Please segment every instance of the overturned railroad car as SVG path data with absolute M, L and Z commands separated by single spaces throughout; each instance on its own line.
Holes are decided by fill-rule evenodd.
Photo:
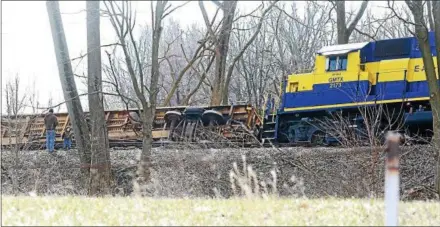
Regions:
M 161 107 L 157 108 L 154 118 L 152 134 L 155 146 L 163 145 L 169 143 L 214 143 L 218 144 L 225 143 L 231 143 L 242 146 L 259 144 L 258 136 L 262 127 L 261 117 L 257 113 L 254 107 L 247 105 L 229 105 L 227 106 L 191 107 Z M 23 115 L 3 117 L 1 123 L 1 143 L 3 148 L 14 146 L 31 149 L 44 149 L 45 145 L 46 131 L 44 125 L 44 114 L 38 114 L 36 115 Z M 107 125 L 110 147 L 137 146 L 142 146 L 142 126 L 138 109 L 130 109 L 128 110 L 109 110 L 105 111 L 105 118 Z M 56 147 L 62 147 L 62 135 L 67 126 L 71 125 L 68 113 L 55 113 L 59 122 L 56 128 Z M 88 114 L 86 111 L 86 118 Z
M 402 38 L 324 47 L 317 52 L 314 69 L 311 73 L 289 75 L 282 85 L 283 93 L 278 110 L 265 115 L 262 140 L 286 144 L 302 143 L 317 144 L 328 144 L 341 142 L 342 134 L 347 133 L 346 137 L 365 139 L 374 131 L 378 134 L 388 131 L 397 131 L 411 137 L 417 135 L 429 138 L 432 134 L 432 116 L 428 85 L 421 53 L 417 39 L 413 37 Z M 434 33 L 429 32 L 429 42 L 435 65 L 437 67 L 437 54 L 435 46 Z

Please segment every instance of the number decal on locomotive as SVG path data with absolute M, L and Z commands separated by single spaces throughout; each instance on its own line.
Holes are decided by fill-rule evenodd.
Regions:
M 330 86 L 330 88 L 338 88 L 342 87 L 342 83 L 331 83 Z

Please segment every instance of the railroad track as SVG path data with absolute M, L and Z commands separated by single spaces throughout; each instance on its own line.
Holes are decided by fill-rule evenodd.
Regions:
M 322 145 L 317 146 L 310 143 L 267 143 L 243 141 L 180 141 L 160 140 L 162 141 L 154 141 L 152 145 L 153 148 L 178 149 L 216 149 L 239 148 L 275 148 L 298 147 L 325 147 L 344 148 L 345 146 L 340 144 Z M 137 140 L 135 141 L 109 141 L 110 148 L 113 150 L 121 150 L 142 149 L 142 140 Z M 35 143 L 30 143 L 19 146 L 19 150 L 45 150 L 45 143 L 39 142 L 33 142 Z M 428 143 L 430 141 L 422 140 L 407 142 L 403 145 L 409 146 Z M 55 143 L 55 149 L 58 150 L 62 149 L 63 145 L 62 143 Z M 2 146 L 2 150 L 11 150 L 11 146 Z M 75 144 L 73 141 L 72 145 L 72 149 L 75 149 Z M 367 144 L 363 144 L 362 147 L 369 145 Z

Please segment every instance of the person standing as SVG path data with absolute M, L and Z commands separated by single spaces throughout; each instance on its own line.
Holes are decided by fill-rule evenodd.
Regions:
M 48 114 L 46 115 L 44 119 L 44 123 L 46 128 L 46 149 L 48 149 L 49 153 L 52 153 L 54 151 L 55 139 L 55 134 L 56 134 L 55 130 L 58 124 L 58 120 L 56 116 L 53 113 L 53 109 L 50 109 Z
M 63 148 L 67 150 L 71 149 L 72 139 L 72 135 L 71 128 L 69 127 L 67 127 L 65 131 L 64 131 L 62 135 L 62 139 L 64 140 L 63 147 Z

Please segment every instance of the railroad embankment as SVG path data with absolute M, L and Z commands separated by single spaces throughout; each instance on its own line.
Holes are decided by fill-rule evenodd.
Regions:
M 355 148 L 351 149 L 331 148 L 309 148 L 297 147 L 280 149 L 264 148 L 242 149 L 171 149 L 155 148 L 153 152 L 152 182 L 146 189 L 146 193 L 154 197 L 221 197 L 226 198 L 241 193 L 276 194 L 282 196 L 306 196 L 310 198 L 323 197 L 348 197 L 363 198 L 383 195 L 384 156 L 381 149 L 373 153 L 371 148 Z M 75 150 L 69 151 L 57 151 L 54 156 L 44 151 L 22 151 L 18 152 L 2 151 L 2 170 L 1 177 L 3 194 L 14 194 L 14 191 L 24 195 L 32 194 L 43 195 L 79 195 L 87 193 L 80 182 L 80 162 Z M 426 146 L 403 147 L 401 158 L 401 189 L 402 199 L 414 199 L 437 198 L 431 190 L 435 171 L 435 161 L 433 148 Z M 139 149 L 131 150 L 112 150 L 111 155 L 112 168 L 115 177 L 114 194 L 127 196 L 133 194 L 133 180 L 135 176 L 136 166 L 140 153 Z

